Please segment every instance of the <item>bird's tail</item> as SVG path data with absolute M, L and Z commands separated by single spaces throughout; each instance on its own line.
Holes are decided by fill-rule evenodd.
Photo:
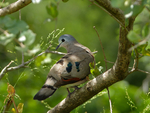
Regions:
M 38 93 L 35 95 L 33 99 L 36 100 L 40 100 L 38 101 L 44 100 L 49 97 L 55 92 L 57 88 L 55 87 L 54 86 L 55 83 L 57 82 L 55 78 L 51 77 L 48 77 L 45 83 Z

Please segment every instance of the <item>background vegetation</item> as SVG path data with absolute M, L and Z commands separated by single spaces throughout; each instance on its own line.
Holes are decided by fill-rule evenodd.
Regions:
M 0 65 L 1 71 L 10 61 L 14 61 L 10 66 L 15 66 L 21 64 L 22 60 L 22 51 L 24 54 L 24 62 L 32 58 L 39 53 L 47 49 L 50 41 L 52 45 L 49 50 L 54 50 L 58 43 L 57 41 L 59 37 L 63 34 L 70 34 L 74 36 L 80 43 L 88 47 L 93 51 L 98 51 L 95 56 L 96 62 L 100 62 L 99 66 L 103 67 L 102 71 L 105 71 L 105 63 L 104 58 L 98 37 L 95 30 L 94 31 L 93 26 L 95 26 L 100 36 L 104 49 L 107 59 L 111 63 L 108 63 L 108 68 L 110 68 L 116 60 L 118 47 L 119 25 L 112 17 L 91 2 L 86 0 L 69 0 L 68 2 L 64 2 L 60 0 L 44 0 L 37 4 L 31 4 L 25 7 L 19 12 L 14 13 L 0 18 Z M 32 62 L 25 68 L 18 69 L 7 73 L 5 75 L 0 81 L 0 108 L 3 112 L 3 108 L 6 104 L 5 100 L 8 94 L 7 89 L 8 86 L 7 83 L 11 84 L 15 88 L 16 96 L 13 98 L 17 106 L 20 103 L 24 103 L 23 110 L 24 113 L 40 113 L 47 112 L 49 108 L 53 107 L 58 104 L 61 100 L 67 96 L 67 90 L 62 87 L 56 91 L 54 95 L 43 102 L 33 100 L 33 97 L 42 86 L 51 67 L 62 55 L 48 53 L 41 56 L 37 58 Z M 135 72 L 131 74 L 124 80 L 113 85 L 109 88 L 112 102 L 113 109 L 113 113 L 135 113 L 139 112 L 144 113 L 150 112 L 149 87 L 150 76 L 148 72 L 150 68 L 149 51 L 149 42 L 147 39 L 147 45 L 145 44 L 139 47 L 139 51 L 140 56 L 138 68 L 145 71 L 143 72 Z M 137 12 L 140 13 L 136 19 L 134 24 L 134 33 L 130 34 L 129 38 L 132 42 L 137 43 L 146 38 L 144 37 L 150 37 L 149 33 L 150 19 L 150 0 L 145 0 L 145 8 L 138 7 L 135 12 L 135 14 L 137 10 L 141 10 Z M 97 113 L 109 113 L 109 102 L 107 92 L 108 91 L 104 90 L 87 102 L 72 111 L 71 113 L 92 113 L 90 112 Z M 123 2 L 119 2 L 119 0 L 112 0 L 112 4 L 122 9 L 125 14 L 130 13 L 130 7 L 123 4 L 128 1 L 130 2 L 130 0 L 121 0 Z M 5 0 L 5 6 L 16 1 L 14 0 Z M 15 112 L 14 108 L 13 104 L 9 110 L 11 112 Z M 134 52 L 132 58 L 130 65 L 133 66 Z M 58 51 L 66 52 L 63 48 Z M 58 37 L 53 37 L 59 33 L 60 33 Z M 55 32 L 53 32 L 55 29 L 60 29 Z M 21 14 L 21 20 L 18 18 Z

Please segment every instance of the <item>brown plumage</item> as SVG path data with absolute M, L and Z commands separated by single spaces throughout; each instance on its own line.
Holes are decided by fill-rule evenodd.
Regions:
M 55 64 L 53 66 L 50 70 L 50 72 L 49 72 L 45 83 L 38 93 L 34 96 L 34 99 L 41 100 L 43 100 L 47 98 L 53 94 L 56 90 L 58 88 L 62 86 L 66 86 L 67 88 L 77 86 L 87 81 L 86 77 L 90 74 L 90 70 L 89 63 L 94 61 L 94 57 L 90 50 L 86 47 L 78 43 L 74 37 L 70 35 L 62 35 L 59 39 L 59 44 L 57 48 L 58 49 L 59 47 L 63 47 L 67 50 L 67 54 L 64 56 Z

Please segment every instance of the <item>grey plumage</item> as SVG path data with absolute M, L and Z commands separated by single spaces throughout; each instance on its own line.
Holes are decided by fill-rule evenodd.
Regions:
M 47 79 L 45 83 L 41 89 L 34 97 L 34 99 L 41 100 L 43 100 L 47 98 L 53 94 L 56 90 L 58 88 L 62 86 L 66 86 L 67 88 L 77 86 L 83 83 L 87 80 L 86 77 L 90 74 L 90 70 L 89 63 L 94 61 L 94 57 L 91 52 L 88 48 L 78 43 L 74 37 L 66 34 L 67 35 L 63 35 L 58 39 L 59 45 L 57 46 L 57 50 L 59 47 L 63 47 L 67 50 L 67 54 L 64 56 L 55 64 L 53 66 L 48 74 Z

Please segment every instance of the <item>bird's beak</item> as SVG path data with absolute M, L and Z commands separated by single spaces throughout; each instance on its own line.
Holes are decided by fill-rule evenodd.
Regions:
M 56 48 L 56 50 L 59 48 L 62 43 L 62 41 Z

